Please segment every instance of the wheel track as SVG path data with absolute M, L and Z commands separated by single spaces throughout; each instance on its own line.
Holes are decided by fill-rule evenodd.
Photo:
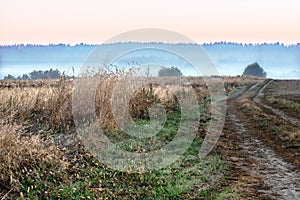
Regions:
M 263 95 L 264 97 L 264 91 L 269 85 L 269 84 L 273 82 L 273 80 L 271 80 L 265 84 L 259 91 L 255 97 L 254 96 L 253 101 L 260 105 L 262 107 L 272 112 L 279 117 L 284 120 L 287 121 L 292 124 L 300 128 L 300 120 L 296 118 L 289 116 L 282 111 L 278 109 L 272 107 L 263 103 L 262 100 Z
M 271 148 L 269 147 L 261 140 L 257 136 L 256 130 L 251 129 L 251 124 L 243 119 L 241 111 L 236 108 L 237 100 L 243 98 L 260 84 L 255 84 L 238 97 L 229 100 L 228 107 L 229 107 L 225 127 L 225 134 L 227 138 L 226 142 L 236 146 L 228 146 L 225 155 L 227 159 L 234 167 L 233 177 L 234 183 L 242 191 L 241 198 L 244 199 L 300 199 L 300 174 L 299 169 L 292 164 L 287 162 Z M 255 98 L 270 84 L 270 80 L 262 87 L 254 98 Z

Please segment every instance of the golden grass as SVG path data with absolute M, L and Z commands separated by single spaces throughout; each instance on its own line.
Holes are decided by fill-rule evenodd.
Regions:
M 31 129 L 25 134 L 23 130 L 25 125 L 34 126 L 39 124 L 43 124 L 44 128 L 67 133 L 74 130 L 74 125 L 72 113 L 72 94 L 74 87 L 74 80 L 62 80 L 15 81 L 0 81 L 0 122 L 1 126 L 0 137 L 0 188 L 4 188 L 8 191 L 12 188 L 16 191 L 20 191 L 21 182 L 30 179 L 43 179 L 51 174 L 58 176 L 63 180 L 65 175 L 59 173 L 68 167 L 68 163 L 64 158 L 64 152 L 58 149 L 54 143 L 46 139 L 42 139 L 40 134 L 34 135 Z M 206 85 L 203 79 L 198 77 L 188 77 L 184 78 L 172 77 L 161 79 L 166 87 L 158 85 L 145 85 L 137 90 L 132 96 L 127 107 L 122 107 L 119 109 L 129 109 L 132 118 L 141 118 L 145 117 L 150 106 L 154 103 L 160 103 L 166 108 L 167 112 L 172 110 L 178 103 L 175 95 L 181 93 L 188 93 L 190 86 L 194 89 L 200 103 L 201 103 L 210 96 Z M 118 130 L 111 108 L 111 99 L 113 89 L 118 79 L 117 77 L 102 78 L 97 90 L 96 99 L 96 110 L 100 124 L 104 128 L 110 130 Z M 234 86 L 245 85 L 261 80 L 242 77 L 236 78 L 230 78 L 219 77 L 210 79 L 224 81 L 225 88 L 230 87 L 230 92 Z M 43 128 L 39 127 L 38 133 L 43 132 Z M 116 103 L 123 103 L 121 97 Z
M 288 136 L 290 141 L 295 141 L 300 142 L 300 130 L 298 130 L 292 133 Z
M 53 82 L 53 80 L 48 82 L 46 81 L 42 82 L 38 82 L 38 88 L 34 80 L 32 85 L 27 82 L 28 87 L 19 87 L 21 85 L 17 85 L 18 87 L 7 87 L 1 88 L 0 100 L 0 104 L 1 118 L 12 117 L 19 120 L 33 119 L 37 122 L 43 121 L 51 125 L 51 128 L 55 129 L 63 127 L 68 127 L 72 125 L 72 110 L 71 108 L 72 84 L 68 82 L 61 81 Z
M 51 141 L 47 140 L 43 140 L 38 136 L 22 136 L 16 132 L 20 132 L 20 127 L 16 125 L 7 125 L 3 124 L 0 133 L 0 174 L 1 186 L 7 189 L 13 188 L 15 192 L 16 191 L 20 191 L 21 182 L 30 179 L 34 179 L 37 177 L 45 177 L 50 173 L 59 173 L 59 170 L 63 170 L 67 167 L 67 163 L 63 157 L 63 152 L 58 149 Z

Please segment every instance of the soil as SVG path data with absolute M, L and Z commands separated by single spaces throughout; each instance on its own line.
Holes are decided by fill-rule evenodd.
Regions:
M 300 80 L 272 80 L 269 87 L 264 88 L 261 92 L 264 97 L 268 96 L 273 98 L 282 100 L 286 100 L 292 103 L 299 104 L 300 104 Z M 275 102 L 273 103 L 268 102 L 265 98 L 260 98 L 259 101 L 266 106 L 269 106 L 278 111 L 279 110 L 283 113 L 288 113 L 288 116 L 294 118 L 294 122 L 297 118 L 299 122 L 300 120 L 300 114 L 299 110 L 296 110 L 290 107 L 290 108 Z M 300 124 L 298 121 L 298 125 Z
M 240 199 L 300 199 L 300 164 L 295 156 L 299 155 L 299 149 L 288 152 L 283 143 L 277 136 L 271 135 L 255 125 L 256 121 L 251 118 L 252 116 L 245 112 L 241 108 L 239 101 L 244 98 L 249 98 L 249 92 L 253 91 L 260 84 L 255 84 L 239 96 L 229 100 L 225 125 L 223 133 L 218 145 L 218 149 L 232 166 L 231 173 L 228 178 L 228 182 L 239 191 Z M 267 113 L 290 123 L 292 127 L 297 129 L 297 123 L 292 123 L 297 121 L 290 121 L 291 117 L 287 113 L 273 112 L 276 109 L 269 106 L 267 107 L 259 100 L 263 95 L 264 90 L 271 82 L 266 82 L 255 96 L 249 99 L 257 106 L 259 106 Z
M 300 119 L 296 118 L 294 112 L 290 111 L 292 112 L 285 111 L 285 113 L 282 109 L 276 108 L 273 106 L 268 105 L 263 101 L 265 94 L 265 89 L 273 82 L 272 80 L 267 83 L 260 89 L 258 93 L 253 99 L 255 102 L 264 108 L 272 112 L 279 117 L 300 128 Z

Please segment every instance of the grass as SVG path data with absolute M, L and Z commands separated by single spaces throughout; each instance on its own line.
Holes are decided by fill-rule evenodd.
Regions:
M 58 199 L 56 198 L 69 199 L 108 198 L 127 199 L 128 198 L 147 199 L 165 199 L 174 198 L 178 199 L 187 198 L 197 198 L 215 196 L 218 192 L 218 181 L 228 172 L 228 168 L 220 156 L 216 154 L 204 161 L 200 161 L 197 156 L 198 150 L 201 144 L 200 140 L 195 140 L 187 152 L 175 163 L 170 167 L 157 171 L 140 174 L 120 172 L 106 167 L 92 158 L 85 155 L 81 160 L 85 161 L 84 165 L 78 166 L 74 169 L 70 168 L 62 171 L 58 174 L 54 174 L 53 170 L 60 170 L 41 162 L 40 165 L 50 167 L 51 172 L 47 171 L 48 175 L 42 177 L 35 174 L 43 172 L 44 168 L 40 168 L 40 171 L 32 174 L 29 170 L 23 172 L 30 177 L 23 179 L 22 177 L 20 192 L 24 197 L 33 198 L 41 198 L 39 197 Z M 212 192 L 203 192 L 213 190 L 209 187 L 201 190 L 207 184 L 212 184 L 216 189 Z M 200 191 L 194 191 L 196 187 Z
M 282 141 L 287 141 L 290 143 L 299 143 L 299 140 L 297 136 L 299 133 L 299 129 L 295 128 L 297 127 L 292 126 L 287 122 L 271 114 L 269 114 L 263 110 L 263 109 L 258 106 L 251 100 L 256 94 L 262 86 L 262 85 L 256 88 L 251 92 L 248 94 L 247 98 L 242 98 L 244 99 L 239 100 L 239 103 L 243 112 L 248 114 L 247 115 L 257 123 L 253 123 L 253 128 L 257 128 L 258 130 L 262 130 L 269 134 L 273 135 L 278 139 Z M 288 101 L 287 104 L 289 104 Z
M 206 85 L 201 78 L 190 77 L 190 81 L 195 83 L 192 86 L 196 92 L 202 114 L 198 133 L 186 152 L 173 164 L 160 170 L 142 173 L 129 173 L 112 169 L 100 162 L 77 140 L 61 140 L 60 137 L 73 138 L 75 130 L 72 113 L 72 94 L 73 82 L 69 80 L 26 81 L 1 82 L 0 92 L 0 120 L 2 128 L 0 132 L 0 180 L 1 196 L 7 194 L 8 198 L 51 199 L 150 199 L 184 199 L 188 198 L 201 199 L 224 199 L 237 198 L 236 191 L 224 185 L 224 179 L 231 169 L 217 152 L 212 152 L 206 160 L 199 160 L 198 155 L 210 118 L 209 113 L 209 96 Z M 149 139 L 142 139 L 129 142 L 130 137 L 118 129 L 112 115 L 109 101 L 116 78 L 112 77 L 104 80 L 97 90 L 96 107 L 99 117 L 99 124 L 104 127 L 109 138 L 114 142 L 119 143 L 120 147 L 130 152 L 150 151 L 160 148 L 171 141 L 178 130 L 181 113 L 173 94 L 167 93 L 165 88 L 154 85 L 146 85 L 138 92 L 134 94 L 130 101 L 130 112 L 136 123 L 142 125 L 149 123 L 149 113 L 146 112 L 153 103 L 160 103 L 166 108 L 167 120 L 159 133 Z M 164 80 L 175 92 L 183 94 L 187 91 L 179 78 L 169 78 Z M 238 79 L 234 78 L 226 80 L 232 92 L 232 87 L 237 87 L 234 83 Z M 249 79 L 241 78 L 240 85 L 249 84 Z
M 297 112 L 300 112 L 300 104 L 292 101 L 281 98 L 274 96 L 266 96 L 265 99 L 266 99 L 268 103 L 278 105 L 280 109 L 289 109 L 293 110 Z
M 68 167 L 68 163 L 65 160 L 62 154 L 52 142 L 42 140 L 39 136 L 34 136 L 28 137 L 17 134 L 16 127 L 9 125 L 3 125 L 2 128 L 0 138 L 0 159 L 1 161 L 0 166 L 1 172 L 0 176 L 1 180 L 1 185 L 5 190 L 12 188 L 15 192 L 24 193 L 22 192 L 32 193 L 31 190 L 38 190 L 42 187 L 41 184 L 46 185 L 53 180 L 61 180 L 65 179 L 64 174 L 60 172 L 63 171 Z M 39 182 L 39 185 L 34 185 L 35 182 Z
M 266 113 L 252 102 L 249 100 L 244 100 L 241 102 L 242 106 L 242 110 L 252 116 L 253 118 L 256 122 L 255 124 L 256 128 L 275 134 L 280 138 L 283 140 L 286 140 L 283 138 L 288 138 L 290 134 L 292 134 L 297 131 L 297 129 L 293 127 L 291 127 L 288 123 L 283 120 L 277 118 L 277 117 L 270 115 Z

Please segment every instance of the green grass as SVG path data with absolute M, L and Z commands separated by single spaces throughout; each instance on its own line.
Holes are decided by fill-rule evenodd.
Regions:
M 279 118 L 272 114 L 269 114 L 256 105 L 255 103 L 248 99 L 244 99 L 241 103 L 241 109 L 249 118 L 256 122 L 250 124 L 256 129 L 264 131 L 264 134 L 269 134 L 281 141 L 288 141 L 285 143 L 289 143 L 293 144 L 294 143 L 298 145 L 298 141 L 295 139 L 291 139 L 290 136 L 295 133 L 297 133 L 298 129 L 296 127 L 292 126 L 287 122 Z
M 267 101 L 267 102 L 271 104 L 275 104 L 279 105 L 280 108 L 290 109 L 295 111 L 300 112 L 300 104 L 295 102 L 291 101 L 281 98 L 274 96 L 267 96 L 265 97 Z
M 230 98 L 233 97 L 235 97 L 243 93 L 249 86 L 250 85 L 241 85 L 237 86 L 234 90 L 235 91 L 231 93 L 227 93 L 226 96 Z
M 56 199 L 90 199 L 99 198 L 130 199 L 134 198 L 139 199 L 160 199 L 213 198 L 217 197 L 221 200 L 224 195 L 226 196 L 227 192 L 220 189 L 219 181 L 225 177 L 229 170 L 228 166 L 219 154 L 213 153 L 206 159 L 200 160 L 198 155 L 202 142 L 201 137 L 196 137 L 185 153 L 176 161 L 169 166 L 160 170 L 140 174 L 136 173 L 127 173 L 111 169 L 99 162 L 87 152 L 83 153 L 79 159 L 75 162 L 76 165 L 58 173 L 49 174 L 45 177 L 36 177 L 21 181 L 22 186 L 21 191 L 24 196 L 33 199 L 41 198 Z M 157 135 L 151 139 L 141 139 L 134 143 L 120 142 L 129 138 L 124 136 L 124 132 L 112 133 L 111 137 L 120 143 L 120 147 L 128 151 L 135 151 L 140 148 L 144 148 L 149 151 L 161 147 L 172 140 L 178 129 L 178 123 L 180 120 L 180 112 L 172 112 L 168 117 L 163 129 Z M 149 123 L 145 120 L 141 120 L 136 123 L 143 124 Z

